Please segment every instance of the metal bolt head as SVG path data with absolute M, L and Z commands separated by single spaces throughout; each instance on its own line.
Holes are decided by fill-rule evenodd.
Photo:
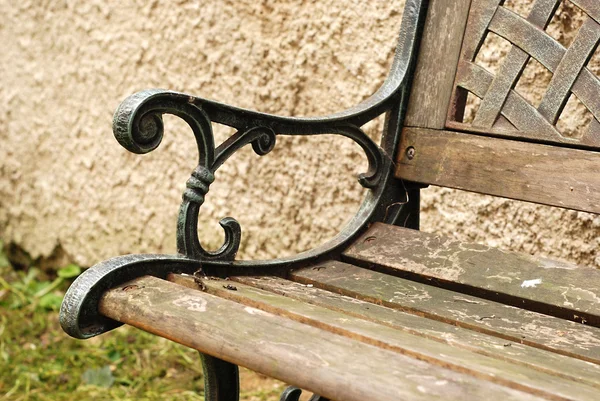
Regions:
M 411 146 L 406 149 L 406 155 L 409 160 L 412 160 L 414 157 L 416 152 L 414 147 Z

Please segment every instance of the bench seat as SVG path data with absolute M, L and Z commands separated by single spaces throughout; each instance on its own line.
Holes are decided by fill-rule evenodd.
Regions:
M 597 400 L 600 387 L 600 328 L 582 322 L 596 324 L 598 315 L 597 285 L 600 281 L 600 271 L 567 264 L 558 265 L 529 256 L 466 243 L 390 225 L 375 224 L 345 252 L 342 261 L 327 261 L 291 271 L 285 277 L 244 275 L 221 278 L 172 273 L 163 279 L 146 275 L 105 292 L 99 304 L 99 312 L 107 317 L 165 337 L 226 361 L 243 366 L 335 400 L 416 400 L 480 398 L 504 399 Z M 509 299 L 520 308 L 487 299 L 490 292 Z M 511 280 L 496 279 L 495 268 L 510 262 L 503 271 Z M 532 301 L 527 292 L 542 292 L 543 305 Z
M 177 115 L 189 125 L 198 149 L 198 159 L 184 190 L 176 226 L 177 255 L 124 255 L 97 264 L 78 277 L 65 296 L 60 315 L 62 328 L 73 337 L 83 339 L 99 335 L 126 323 L 199 350 L 202 358 L 206 401 L 239 401 L 239 365 L 292 384 L 280 401 L 299 401 L 299 387 L 316 393 L 310 401 L 475 400 L 600 400 L 600 270 L 458 241 L 419 231 L 420 189 L 435 185 L 597 214 L 600 210 L 600 80 L 590 63 L 600 43 L 600 3 L 596 0 L 570 0 L 570 8 L 580 10 L 582 22 L 570 45 L 560 43 L 548 27 L 553 19 L 562 18 L 562 0 L 532 0 L 528 9 L 500 0 L 407 0 L 391 72 L 375 93 L 352 108 L 321 117 L 283 117 L 245 109 L 178 92 L 150 89 L 132 94 L 121 103 L 114 116 L 113 131 L 119 144 L 138 155 L 154 151 L 164 137 L 163 114 Z M 362 205 L 341 231 L 326 243 L 300 254 L 266 261 L 236 260 L 242 237 L 241 224 L 231 216 L 221 220 L 225 238 L 222 247 L 211 251 L 201 245 L 198 215 L 218 169 L 237 151 L 249 144 L 259 157 L 271 153 L 281 136 L 310 136 L 335 134 L 354 141 L 364 152 L 368 166 L 357 180 L 367 190 Z M 553 75 L 540 99 L 526 97 L 518 84 L 533 59 Z M 574 95 L 588 111 L 589 124 L 568 128 L 562 124 Z M 362 130 L 368 122 L 386 114 L 379 146 Z M 212 131 L 216 124 L 233 128 L 235 132 L 218 146 Z M 500 58 L 491 43 L 501 37 L 511 49 Z M 493 50 L 488 68 L 479 61 Z

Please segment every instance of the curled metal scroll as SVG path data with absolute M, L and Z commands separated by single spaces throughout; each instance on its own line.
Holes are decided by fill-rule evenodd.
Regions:
M 257 269 L 261 271 L 280 272 L 325 258 L 335 258 L 374 221 L 393 223 L 401 213 L 400 208 L 393 207 L 406 198 L 406 191 L 396 183 L 393 174 L 393 155 L 398 143 L 415 62 L 419 38 L 425 16 L 427 0 L 407 0 L 394 61 L 390 73 L 378 91 L 359 104 L 344 111 L 327 116 L 306 118 L 282 117 L 238 108 L 220 103 L 183 94 L 156 89 L 140 92 L 129 97 L 121 104 L 115 114 L 113 124 L 115 136 L 121 145 L 135 153 L 148 153 L 160 145 L 164 132 L 162 115 L 166 113 L 175 115 L 186 121 L 193 131 L 199 151 L 198 164 L 188 181 L 180 210 L 177 233 L 179 255 L 129 255 L 102 262 L 84 272 L 70 287 L 61 306 L 61 325 L 66 332 L 75 338 L 88 338 L 117 327 L 119 323 L 100 316 L 97 310 L 97 303 L 102 292 L 125 281 L 148 274 L 162 277 L 171 272 L 193 273 L 201 264 L 204 270 L 215 275 L 225 267 L 226 274 L 240 274 Z M 250 143 L 257 154 L 264 155 L 274 148 L 276 135 L 319 135 L 328 133 L 343 135 L 357 142 L 366 153 L 369 163 L 368 171 L 359 177 L 360 184 L 370 189 L 362 205 L 356 214 L 338 235 L 323 245 L 295 256 L 263 261 L 232 261 L 239 246 L 241 231 L 239 225 L 233 218 L 222 219 L 221 224 L 226 232 L 226 239 L 222 247 L 214 252 L 204 251 L 199 242 L 197 232 L 198 213 L 214 177 L 214 173 L 234 152 Z M 358 128 L 382 114 L 387 113 L 381 149 Z M 211 123 L 223 124 L 235 128 L 237 132 L 215 149 Z
M 235 218 L 228 217 L 219 221 L 225 232 L 225 241 L 217 251 L 206 251 L 199 242 L 197 228 L 199 212 L 210 186 L 215 179 L 214 173 L 228 158 L 245 145 L 251 144 L 254 151 L 260 156 L 266 155 L 274 148 L 276 141 L 276 133 L 273 127 L 274 123 L 269 121 L 257 121 L 249 118 L 238 131 L 217 148 L 215 148 L 210 116 L 199 106 L 196 98 L 184 94 L 156 89 L 152 89 L 134 94 L 127 98 L 116 111 L 113 122 L 113 129 L 116 138 L 122 146 L 135 153 L 147 153 L 157 148 L 162 141 L 164 130 L 162 119 L 162 114 L 172 114 L 183 119 L 191 128 L 196 140 L 199 156 L 198 164 L 187 181 L 177 225 L 177 248 L 179 253 L 195 259 L 206 260 L 233 261 L 238 250 L 241 239 L 241 227 Z M 368 171 L 358 177 L 359 183 L 367 188 L 375 188 L 381 180 L 383 161 L 383 152 L 359 127 L 346 123 L 336 123 L 332 125 L 316 125 L 304 132 L 292 132 L 297 135 L 314 135 L 326 133 L 341 135 L 351 139 L 360 145 L 368 158 Z M 283 134 L 290 134 L 283 126 Z
M 61 325 L 68 334 L 77 338 L 89 338 L 113 329 L 121 324 L 99 314 L 97 306 L 102 293 L 115 285 L 148 274 L 163 278 L 170 272 L 194 273 L 202 265 L 203 269 L 227 266 L 230 273 L 237 269 L 286 269 L 325 257 L 334 257 L 372 221 L 393 222 L 399 211 L 391 212 L 389 208 L 405 197 L 405 191 L 393 184 L 393 153 L 396 149 L 411 81 L 411 71 L 414 66 L 419 34 L 426 8 L 427 0 L 407 0 L 396 53 L 389 76 L 378 91 L 360 104 L 344 111 L 324 117 L 308 118 L 281 117 L 242 109 L 179 93 L 156 89 L 143 91 L 130 96 L 119 107 L 115 113 L 113 123 L 114 134 L 119 143 L 132 152 L 141 154 L 150 152 L 159 146 L 164 135 L 163 114 L 172 114 L 184 120 L 192 129 L 198 148 L 198 162 L 186 184 L 177 224 L 177 247 L 179 255 L 128 255 L 102 262 L 84 272 L 69 289 L 61 306 L 60 319 Z M 326 244 L 300 255 L 268 261 L 234 261 L 241 240 L 241 227 L 235 219 L 228 217 L 219 222 L 225 231 L 225 242 L 216 252 L 207 251 L 200 244 L 197 230 L 198 214 L 211 184 L 215 179 L 214 172 L 236 151 L 249 144 L 259 156 L 268 154 L 276 145 L 276 135 L 315 135 L 334 134 L 346 136 L 360 145 L 368 158 L 368 171 L 358 177 L 360 184 L 371 190 L 357 213 L 344 230 Z M 207 400 L 234 401 L 239 398 L 238 373 L 236 366 L 201 353 L 207 380 Z M 359 127 L 383 113 L 387 113 L 381 150 Z M 211 123 L 223 124 L 235 128 L 237 132 L 216 148 Z M 281 401 L 297 401 L 301 393 L 300 389 L 288 388 L 282 396 Z M 328 401 L 314 394 L 310 401 Z
M 98 303 L 103 293 L 115 286 L 144 275 L 150 275 L 161 278 L 165 278 L 169 272 L 176 272 L 192 274 L 200 267 L 199 261 L 179 255 L 146 254 L 144 255 L 126 255 L 112 258 L 97 264 L 83 272 L 72 284 L 66 294 L 61 305 L 59 318 L 61 326 L 66 333 L 75 338 L 84 339 L 93 337 L 113 329 L 123 324 L 105 317 L 98 312 Z
M 199 210 L 204 202 L 206 194 L 215 178 L 214 173 L 235 151 L 248 144 L 252 144 L 254 151 L 261 156 L 271 151 L 275 145 L 275 133 L 268 127 L 259 126 L 239 131 L 215 150 L 214 140 L 210 118 L 201 108 L 194 104 L 194 98 L 183 94 L 156 89 L 136 93 L 127 98 L 119 107 L 115 113 L 113 124 L 114 135 L 122 146 L 135 153 L 147 153 L 157 148 L 161 142 L 164 132 L 162 114 L 172 114 L 183 119 L 191 128 L 197 143 L 199 157 L 198 164 L 187 181 L 180 210 L 177 226 L 177 244 L 178 252 L 192 258 L 207 260 L 233 260 L 239 248 L 241 237 L 241 227 L 235 218 L 228 217 L 221 220 L 220 224 L 225 232 L 225 243 L 215 252 L 204 250 L 198 239 L 197 227 Z
M 302 394 L 302 390 L 296 387 L 290 386 L 285 389 L 280 398 L 280 401 L 299 401 L 300 397 Z M 330 401 L 327 398 L 320 396 L 314 393 L 308 401 Z

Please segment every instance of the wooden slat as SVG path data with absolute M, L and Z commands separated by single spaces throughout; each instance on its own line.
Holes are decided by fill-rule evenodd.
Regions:
M 311 268 L 301 269 L 292 273 L 292 279 L 334 292 L 403 311 L 505 339 L 595 363 L 600 364 L 600 329 L 591 327 L 464 294 L 459 293 L 381 273 L 340 262 L 329 262 L 317 266 L 318 270 Z
M 572 49 L 565 49 L 558 41 L 524 20 L 516 14 L 502 7 L 496 14 L 490 26 L 490 30 L 517 45 L 534 58 L 555 75 L 564 75 L 559 69 L 569 69 L 578 65 L 575 61 L 566 61 L 567 54 L 582 51 L 578 46 Z M 600 81 L 589 68 L 579 69 L 576 79 L 571 89 L 574 93 L 597 119 L 600 119 L 600 104 L 598 96 L 600 89 Z M 536 134 L 531 129 L 529 133 Z M 585 35 L 589 38 L 590 32 Z
M 589 18 L 580 29 L 576 37 L 556 70 L 545 94 L 538 108 L 541 114 L 551 122 L 556 123 L 567 101 L 576 80 L 596 49 L 600 38 L 600 24 Z M 600 96 L 598 92 L 596 95 Z
M 315 327 L 388 350 L 394 351 L 429 363 L 495 383 L 550 399 L 582 399 L 593 400 L 597 398 L 598 388 L 591 388 L 586 385 L 501 360 L 453 347 L 400 330 L 326 308 L 304 302 L 240 283 L 232 285 L 230 280 L 204 280 L 204 287 L 208 293 Z M 195 284 L 193 276 L 186 276 L 187 281 Z
M 600 23 L 600 8 L 598 4 L 597 0 L 571 0 L 571 2 L 575 4 L 585 12 L 593 19 Z
M 506 135 L 531 139 L 542 140 L 549 140 L 573 144 L 575 141 L 571 138 L 562 137 L 555 127 L 539 114 L 534 106 L 529 103 L 524 97 L 514 90 L 510 90 L 508 94 L 502 110 L 502 114 L 517 131 L 505 132 Z M 468 63 L 462 62 L 459 65 L 460 76 L 456 83 L 461 87 L 468 90 L 479 97 L 484 98 L 489 91 L 490 87 L 493 83 L 494 76 L 483 67 L 471 62 Z M 484 127 L 473 126 L 468 128 L 471 130 L 481 132 L 485 134 L 489 133 L 493 135 L 494 131 Z M 449 121 L 447 125 L 451 128 L 464 128 L 465 124 Z
M 515 85 L 527 63 L 529 60 L 529 54 L 525 52 L 517 46 L 512 46 L 499 68 L 498 74 L 494 77 L 489 89 L 484 95 L 476 115 L 473 121 L 473 125 L 481 127 L 490 128 L 494 125 L 511 90 Z M 540 28 L 544 29 L 552 17 L 556 8 L 557 1 L 553 0 L 548 0 L 544 1 L 536 1 L 527 19 L 531 24 Z M 475 54 L 471 54 L 471 60 L 475 60 Z
M 475 399 L 535 400 L 539 398 L 525 393 L 436 366 L 398 353 L 380 348 L 254 308 L 146 275 L 105 293 L 100 301 L 99 310 L 103 315 L 167 338 L 206 353 L 315 392 L 331 399 L 352 401 L 377 400 L 463 400 L 466 394 Z
M 442 236 L 385 224 L 376 223 L 343 254 L 349 259 L 395 271 L 411 273 L 437 281 L 441 286 L 459 287 L 470 293 L 543 313 L 600 327 L 600 270 L 582 267 L 565 262 L 557 262 L 520 253 L 504 251 L 488 246 L 458 241 Z
M 582 139 L 582 143 L 600 143 L 600 122 L 594 119 L 593 118 L 588 128 L 588 132 L 586 133 Z
M 521 365 L 526 367 L 597 387 L 600 387 L 600 365 L 591 363 L 493 336 L 474 331 L 436 320 L 426 318 L 358 299 L 334 293 L 315 287 L 275 277 L 232 277 L 232 280 L 250 285 L 271 292 L 370 321 L 436 341 L 483 355 Z M 455 297 L 455 302 L 466 302 L 460 297 Z
M 560 0 L 536 0 L 527 19 L 504 6 L 501 0 L 478 0 L 472 2 L 464 37 L 463 47 L 458 65 L 455 86 L 449 110 L 446 128 L 479 133 L 491 136 L 524 138 L 533 141 L 600 150 L 600 144 L 594 135 L 587 135 L 582 131 L 575 135 L 564 132 L 556 124 L 570 96 L 574 93 L 594 116 L 596 120 L 600 120 L 600 104 L 599 100 L 600 79 L 586 66 L 600 39 L 600 25 L 597 21 L 600 7 L 596 0 L 576 0 L 572 2 L 588 15 L 574 40 L 567 48 L 545 31 L 546 26 L 556 12 Z M 532 56 L 554 75 L 539 106 L 532 104 L 514 89 L 519 80 L 527 62 Z M 489 33 L 494 33 L 513 45 L 505 58 L 497 60 L 499 67 L 497 71 L 491 72 L 478 65 L 476 60 Z M 464 121 L 464 103 L 466 91 L 481 99 L 480 108 L 474 108 L 475 116 L 472 122 Z
M 488 28 L 492 32 L 504 38 L 510 42 L 518 46 L 536 59 L 550 71 L 554 72 L 560 63 L 567 50 L 556 40 L 538 27 L 530 23 L 525 19 L 511 10 L 502 7 L 498 9 Z
M 419 53 L 405 125 L 432 128 L 444 128 L 447 112 L 450 101 L 457 64 L 471 0 L 431 0 L 429 5 L 427 18 Z
M 547 145 L 526 143 L 496 138 L 487 138 L 447 131 L 411 128 L 406 128 L 403 133 L 399 151 L 396 177 L 417 182 L 454 188 L 543 204 L 568 208 L 600 214 L 600 152 L 555 147 Z M 415 156 L 410 160 L 405 153 L 410 146 L 415 149 Z

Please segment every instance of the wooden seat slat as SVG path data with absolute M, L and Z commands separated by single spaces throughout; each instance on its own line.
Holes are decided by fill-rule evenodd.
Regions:
M 99 304 L 99 310 L 103 315 L 164 337 L 200 351 L 315 392 L 331 399 L 354 401 L 369 399 L 384 401 L 413 400 L 464 400 L 465 393 L 476 399 L 539 400 L 539 397 L 444 368 L 314 327 L 280 316 L 150 276 L 145 276 L 126 283 L 104 293 Z M 577 395 L 577 387 L 573 387 L 573 397 Z M 555 399 L 572 399 L 560 397 Z
M 427 318 L 331 292 L 315 287 L 308 287 L 304 284 L 276 277 L 263 276 L 259 277 L 240 276 L 231 278 L 232 280 L 311 304 L 342 312 L 348 315 L 371 321 L 400 330 L 494 358 L 510 362 L 597 387 L 600 383 L 600 365 L 503 339 L 436 320 Z
M 381 273 L 340 262 L 328 262 L 319 265 L 315 268 L 307 268 L 292 272 L 291 277 L 295 280 L 334 292 L 423 316 L 508 340 L 555 352 L 595 363 L 600 363 L 600 329 L 483 299 Z
M 442 367 L 536 395 L 549 398 L 560 397 L 566 399 L 583 399 L 596 400 L 600 382 L 596 382 L 594 388 L 560 377 L 495 358 L 482 355 L 425 338 L 388 325 L 384 325 L 288 297 L 240 283 L 232 286 L 230 281 L 222 280 L 204 280 L 205 292 L 277 315 L 286 317 L 296 321 L 388 350 L 396 352 Z M 194 278 L 187 275 L 187 280 L 193 284 Z M 578 391 L 573 392 L 575 384 Z
M 435 282 L 439 285 L 531 310 L 594 326 L 600 327 L 600 283 L 600 270 L 588 268 L 565 262 L 560 262 L 515 252 L 510 252 L 483 245 L 456 241 L 444 236 L 431 234 L 384 224 L 375 224 L 344 253 L 348 259 L 401 273 L 414 274 Z

